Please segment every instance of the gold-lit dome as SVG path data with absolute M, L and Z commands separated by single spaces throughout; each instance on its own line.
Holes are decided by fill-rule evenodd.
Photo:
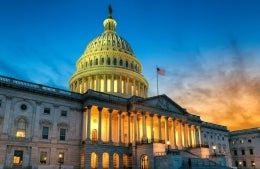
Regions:
M 135 56 L 133 51 L 129 43 L 123 38 L 118 35 L 115 30 L 117 24 L 112 15 L 112 9 L 109 5 L 109 10 L 108 17 L 103 21 L 104 28 L 104 32 L 100 35 L 92 40 L 87 46 L 83 54 L 78 60 L 76 64 L 76 71 L 69 81 L 71 91 L 82 93 L 86 92 L 89 89 L 118 95 L 128 97 L 135 95 L 143 97 L 147 97 L 148 86 L 148 82 L 142 74 L 142 65 Z

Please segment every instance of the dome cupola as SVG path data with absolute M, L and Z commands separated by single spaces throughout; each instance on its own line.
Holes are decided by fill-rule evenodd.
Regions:
M 87 46 L 83 54 L 78 60 L 76 64 L 76 72 L 74 73 L 69 81 L 70 90 L 79 93 L 83 93 L 90 89 L 97 91 L 113 94 L 125 97 L 130 97 L 134 95 L 142 97 L 147 97 L 148 87 L 148 82 L 142 74 L 142 66 L 138 59 L 136 58 L 132 49 L 129 43 L 123 38 L 116 33 L 115 30 L 117 23 L 112 16 L 112 8 L 113 7 L 109 6 L 108 11 L 108 17 L 103 21 L 104 28 L 104 32 L 100 35 L 93 39 Z

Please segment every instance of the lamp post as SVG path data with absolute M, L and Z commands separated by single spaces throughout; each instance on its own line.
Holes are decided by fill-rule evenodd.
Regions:
M 59 169 L 61 169 L 61 164 L 63 164 L 63 155 L 60 153 L 58 157 Z
M 167 141 L 167 153 L 169 153 L 170 149 L 170 141 Z
M 239 160 L 239 166 L 237 167 L 241 168 L 242 164 L 241 160 L 240 162 Z
M 255 162 L 253 162 L 252 165 L 254 169 L 255 169 Z
M 214 145 L 212 147 L 213 149 L 214 155 L 216 158 L 216 146 Z

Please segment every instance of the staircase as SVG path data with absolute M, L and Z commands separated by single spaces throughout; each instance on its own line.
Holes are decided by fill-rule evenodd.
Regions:
M 202 158 L 195 154 L 194 154 L 187 150 L 183 150 L 182 152 L 181 150 L 182 162 L 183 160 L 181 169 L 189 169 L 188 161 L 189 158 L 191 161 L 191 167 L 190 169 L 232 169 L 232 168 L 225 166 L 223 166 L 207 158 Z

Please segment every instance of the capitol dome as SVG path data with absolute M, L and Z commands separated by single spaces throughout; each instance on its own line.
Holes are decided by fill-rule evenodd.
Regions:
M 117 24 L 112 15 L 112 9 L 109 5 L 109 10 L 108 17 L 103 21 L 104 28 L 104 32 L 100 35 L 93 39 L 87 46 L 83 54 L 78 60 L 76 64 L 76 71 L 73 75 L 69 81 L 69 86 L 71 91 L 81 93 L 85 93 L 89 89 L 93 90 L 117 95 L 125 97 L 130 97 L 134 95 L 142 97 L 147 97 L 148 87 L 148 82 L 142 74 L 142 65 L 136 57 L 129 43 L 123 38 L 116 33 L 115 30 Z

